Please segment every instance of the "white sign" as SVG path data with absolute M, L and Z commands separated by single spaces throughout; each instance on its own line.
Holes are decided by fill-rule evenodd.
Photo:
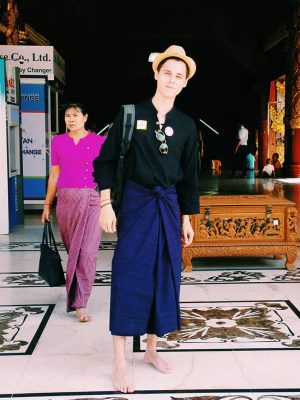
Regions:
M 56 77 L 61 83 L 65 84 L 65 63 L 63 59 L 52 46 L 28 46 L 6 45 L 0 45 L 0 59 L 8 60 L 11 61 L 12 65 L 20 68 L 20 76 L 47 76 L 48 80 L 54 80 Z
M 23 177 L 31 177 L 37 178 L 46 176 L 46 163 L 45 136 L 40 133 L 45 131 L 45 114 L 41 113 L 22 113 L 22 142 L 23 164 Z

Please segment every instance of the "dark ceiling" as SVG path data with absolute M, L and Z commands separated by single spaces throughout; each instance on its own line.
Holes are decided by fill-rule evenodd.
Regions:
M 177 105 L 196 119 L 201 118 L 207 121 L 227 137 L 232 126 L 239 120 L 243 120 L 254 126 L 257 124 L 257 115 L 260 79 L 263 64 L 269 80 L 275 78 L 284 73 L 285 57 L 285 42 L 281 41 L 267 53 L 263 53 L 263 43 L 269 38 L 292 16 L 293 0 L 192 0 L 188 1 L 144 0 L 111 1 L 107 0 L 53 0 L 46 2 L 39 0 L 24 0 L 20 2 L 20 11 L 26 22 L 47 38 L 59 52 L 66 61 L 66 96 L 70 99 L 81 99 L 88 104 L 93 118 L 100 128 L 112 119 L 122 103 L 142 101 L 154 93 L 155 85 L 148 57 L 151 52 L 160 52 L 172 44 L 182 45 L 188 54 L 194 58 L 197 64 L 197 73 L 188 86 L 178 99 Z

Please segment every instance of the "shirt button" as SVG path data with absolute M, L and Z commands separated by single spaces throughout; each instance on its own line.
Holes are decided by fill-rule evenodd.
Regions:
M 91 147 L 87 147 L 87 150 L 91 149 L 89 148 Z
M 85 180 L 88 178 L 84 177 Z
M 90 163 L 86 162 L 86 166 L 87 165 Z
M 88 172 L 88 169 L 86 169 L 86 172 Z

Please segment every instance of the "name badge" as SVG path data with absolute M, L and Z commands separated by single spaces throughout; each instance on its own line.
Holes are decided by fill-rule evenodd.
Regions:
M 136 129 L 139 130 L 146 130 L 147 128 L 147 121 L 145 120 L 137 120 L 137 122 Z

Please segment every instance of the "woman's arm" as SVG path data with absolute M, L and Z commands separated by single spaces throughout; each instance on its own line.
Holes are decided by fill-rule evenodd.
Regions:
M 57 186 L 57 182 L 59 177 L 60 171 L 60 166 L 56 165 L 57 166 L 51 166 L 50 174 L 48 182 L 47 191 L 47 192 L 44 204 L 43 211 L 41 218 L 43 224 L 46 220 L 50 220 L 51 206 L 56 194 Z

